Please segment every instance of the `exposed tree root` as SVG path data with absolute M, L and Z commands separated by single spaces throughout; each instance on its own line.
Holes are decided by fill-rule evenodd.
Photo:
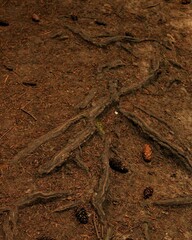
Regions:
M 48 174 L 54 170 L 56 168 L 61 166 L 66 160 L 70 156 L 71 152 L 75 150 L 85 142 L 95 133 L 96 129 L 96 127 L 92 125 L 93 126 L 88 127 L 82 131 L 72 140 L 60 151 L 49 161 L 47 162 L 39 168 L 38 172 L 41 174 Z
M 169 63 L 173 65 L 172 66 L 178 69 L 180 69 L 185 70 L 185 69 L 181 64 L 174 61 L 170 59 L 167 61 L 171 62 Z
M 192 173 L 192 165 L 190 159 L 186 156 L 185 155 L 183 151 L 178 148 L 179 147 L 175 145 L 161 136 L 160 134 L 151 128 L 143 121 L 132 113 L 126 112 L 125 110 L 121 109 L 119 109 L 119 112 L 122 114 L 129 120 L 136 125 L 140 127 L 145 135 L 146 135 L 154 141 L 158 143 L 161 147 L 169 151 L 172 155 L 176 156 L 175 161 L 176 159 L 178 160 L 177 162 L 181 165 L 190 173 Z
M 102 223 L 105 223 L 106 217 L 103 207 L 103 203 L 106 197 L 106 193 L 108 189 L 109 181 L 109 159 L 110 145 L 110 141 L 109 139 L 105 139 L 105 146 L 103 156 L 102 158 L 103 162 L 103 168 L 104 168 L 102 176 L 100 178 L 99 184 L 97 192 L 95 192 L 92 198 L 92 203 Z
M 103 64 L 98 66 L 97 71 L 99 73 L 103 72 L 105 69 L 105 71 L 115 69 L 117 69 L 121 67 L 123 67 L 126 65 L 120 60 L 115 60 L 117 61 L 113 61 L 109 63 Z
M 69 196 L 69 194 L 64 192 L 53 192 L 45 193 L 41 192 L 37 192 L 30 195 L 25 198 L 18 201 L 14 206 L 10 207 L 5 207 L 0 209 L 0 214 L 4 214 L 5 212 L 6 216 L 5 215 L 3 225 L 3 229 L 5 236 L 5 240 L 14 240 L 14 236 L 17 232 L 17 227 L 18 213 L 19 209 L 20 209 L 37 204 L 49 202 L 59 198 L 64 198 L 68 196 Z
M 16 162 L 21 159 L 25 157 L 29 154 L 31 153 L 40 146 L 50 140 L 57 137 L 63 133 L 70 127 L 74 124 L 76 123 L 83 118 L 86 118 L 93 119 L 100 115 L 109 104 L 110 106 L 110 99 L 109 97 L 105 97 L 101 99 L 99 99 L 96 103 L 94 107 L 88 110 L 86 110 L 68 120 L 68 121 L 58 127 L 55 128 L 44 135 L 36 139 L 30 143 L 29 143 L 27 147 L 22 150 L 17 154 L 15 155 L 11 161 L 12 162 Z
M 83 113 L 81 113 L 70 119 L 66 122 L 58 127 L 50 131 L 44 135 L 36 139 L 30 143 L 29 143 L 27 147 L 22 150 L 16 155 L 14 157 L 11 161 L 14 162 L 18 161 L 18 160 L 23 158 L 27 156 L 27 155 L 31 153 L 40 146 L 44 143 L 45 143 L 50 140 L 60 135 L 67 130 L 70 126 L 74 124 L 78 121 L 84 117 L 85 117 Z
M 78 109 L 83 109 L 87 108 L 90 103 L 95 96 L 97 91 L 97 90 L 96 88 L 92 88 L 82 102 L 81 102 L 75 107 Z
M 89 168 L 81 161 L 81 157 L 79 153 L 77 153 L 73 159 L 73 160 L 76 164 L 78 166 L 83 170 L 89 175 L 90 171 L 89 173 Z
M 119 102 L 119 99 L 120 95 L 119 97 L 118 84 L 118 80 L 116 79 L 110 79 L 108 83 L 108 86 L 111 98 L 114 102 Z
M 52 192 L 46 193 L 40 192 L 36 192 L 34 193 L 19 201 L 18 200 L 17 207 L 19 208 L 23 208 L 37 204 L 42 203 L 46 203 L 54 200 L 60 198 L 65 198 L 70 195 L 69 194 L 64 192 Z
M 158 200 L 160 201 L 153 202 L 153 204 L 157 206 L 168 207 L 174 207 L 181 206 L 179 207 L 186 206 L 192 206 L 192 196 L 186 196 L 184 197 L 178 197 L 170 199 Z
M 170 50 L 171 50 L 171 48 L 160 41 L 156 39 L 148 38 L 141 39 L 124 35 L 111 36 L 107 37 L 106 36 L 106 40 L 102 42 L 95 41 L 95 39 L 94 38 L 89 36 L 78 29 L 74 27 L 68 25 L 64 25 L 64 27 L 71 31 L 73 33 L 77 35 L 82 39 L 88 43 L 97 47 L 102 48 L 103 48 L 109 45 L 113 44 L 117 42 L 129 42 L 134 43 L 151 42 L 156 42 L 161 45 Z
M 155 83 L 159 78 L 160 74 L 162 73 L 160 67 L 159 69 L 159 65 L 158 68 L 154 71 L 153 72 L 147 79 L 139 84 L 138 84 L 134 87 L 125 87 L 120 90 L 120 96 L 131 95 L 129 94 L 134 94 L 140 90 L 147 87 L 151 84 Z
M 58 212 L 56 213 L 61 212 L 62 212 L 75 208 L 82 203 L 81 201 L 77 201 L 73 203 L 66 204 L 63 206 L 61 206 L 57 208 L 54 210 L 52 211 L 54 212 Z
M 151 117 L 155 119 L 166 126 L 170 131 L 171 129 L 171 128 L 167 123 L 167 122 L 162 119 L 163 118 L 158 117 L 154 114 L 150 112 L 149 111 L 144 109 L 141 107 L 134 106 L 134 108 L 135 108 L 141 111 L 146 114 L 150 117 Z
M 109 85 L 111 96 L 107 96 L 100 99 L 94 103 L 92 108 L 85 110 L 79 114 L 76 115 L 60 126 L 52 130 L 46 134 L 29 143 L 27 147 L 22 150 L 16 155 L 14 157 L 11 161 L 15 162 L 25 157 L 36 149 L 44 143 L 60 135 L 66 131 L 70 127 L 74 124 L 81 120 L 82 118 L 86 118 L 89 122 L 93 122 L 99 116 L 104 113 L 104 111 L 108 108 L 114 103 L 118 103 L 120 97 L 127 95 L 134 94 L 143 88 L 148 86 L 158 80 L 159 76 L 161 72 L 158 65 L 158 68 L 143 82 L 135 86 L 127 88 L 122 88 L 118 93 L 117 88 L 117 81 L 109 81 Z M 54 170 L 57 167 L 61 166 L 70 155 L 70 153 L 80 146 L 87 139 L 92 135 L 93 135 L 96 130 L 94 126 L 92 126 L 78 135 L 75 140 L 67 144 L 67 146 L 54 156 L 52 160 L 46 163 L 40 167 L 39 172 L 41 174 L 47 174 Z

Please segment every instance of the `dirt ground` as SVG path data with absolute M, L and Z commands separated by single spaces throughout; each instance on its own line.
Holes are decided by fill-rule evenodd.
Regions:
M 34 1 L 8 0 L 1 0 L 0 17 L 0 153 L 0 240 L 94 240 L 98 239 L 109 240 L 192 240 L 192 183 L 191 179 L 192 167 L 191 157 L 192 143 L 192 86 L 191 82 L 192 76 L 192 4 L 182 4 L 180 0 L 110 0 L 106 1 L 96 0 L 38 0 Z M 76 216 L 80 208 L 86 209 L 81 215 L 89 222 L 82 225 L 81 218 Z M 145 144 L 149 146 L 148 162 L 144 161 L 143 152 Z M 149 186 L 154 192 L 144 197 L 144 190 Z M 122 173 L 121 169 L 127 169 L 126 173 Z M 116 163 L 110 164 L 113 158 Z

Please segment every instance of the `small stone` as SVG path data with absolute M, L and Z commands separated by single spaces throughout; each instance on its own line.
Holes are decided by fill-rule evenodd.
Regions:
M 40 20 L 39 16 L 38 15 L 34 13 L 32 16 L 32 20 L 35 22 L 39 22 Z

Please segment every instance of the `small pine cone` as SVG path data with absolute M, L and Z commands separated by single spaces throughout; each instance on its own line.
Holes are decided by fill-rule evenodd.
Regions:
M 146 199 L 147 199 L 153 195 L 153 188 L 149 187 L 146 187 L 144 190 L 143 195 L 145 200 Z
M 111 158 L 109 161 L 109 164 L 112 169 L 118 172 L 123 173 L 127 173 L 128 171 L 127 167 L 121 162 L 123 161 L 119 161 L 121 160 L 115 158 Z
M 81 208 L 76 211 L 76 215 L 75 215 L 78 221 L 82 224 L 87 224 L 88 222 L 88 215 L 85 209 L 86 208 Z
M 143 153 L 143 157 L 146 162 L 151 162 L 152 154 L 152 149 L 150 145 L 149 144 L 145 144 L 144 146 Z

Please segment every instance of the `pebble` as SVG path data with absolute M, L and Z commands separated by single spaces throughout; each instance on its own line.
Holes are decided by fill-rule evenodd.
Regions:
M 37 22 L 41 21 L 40 20 L 39 16 L 38 15 L 34 13 L 32 16 L 32 21 Z

